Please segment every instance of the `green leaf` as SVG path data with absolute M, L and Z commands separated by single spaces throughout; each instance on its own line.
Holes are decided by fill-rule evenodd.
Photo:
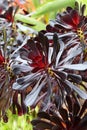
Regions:
M 30 28 L 37 30 L 38 31 L 45 29 L 46 25 L 43 23 L 39 21 L 34 18 L 33 18 L 26 16 L 25 16 L 21 14 L 16 14 L 15 17 L 15 21 L 17 21 L 17 20 L 27 24 L 34 25 Z
M 40 0 L 32 0 L 35 7 L 38 8 L 36 7 L 40 6 Z
M 58 9 L 58 10 L 66 7 L 70 5 L 72 7 L 74 7 L 75 1 L 76 0 L 53 0 L 55 1 L 51 1 L 43 5 L 36 10 L 32 15 L 33 17 L 37 17 L 44 14 L 54 11 Z

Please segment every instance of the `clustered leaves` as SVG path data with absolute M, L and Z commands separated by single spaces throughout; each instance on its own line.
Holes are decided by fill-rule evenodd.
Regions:
M 84 113 L 87 108 L 87 42 L 87 17 L 84 15 L 85 5 L 80 5 L 76 2 L 75 8 L 67 7 L 66 11 L 57 14 L 56 19 L 50 21 L 49 25 L 47 25 L 46 30 L 41 30 L 37 35 L 36 31 L 31 34 L 31 38 L 29 35 L 31 31 L 27 34 L 21 32 L 20 27 L 25 27 L 18 21 L 16 23 L 14 17 L 17 10 L 16 8 L 14 9 L 11 5 L 3 14 L 1 10 L 0 19 L 0 25 L 1 23 L 0 32 L 0 77 L 1 75 L 0 84 L 0 115 L 4 120 L 6 116 L 6 111 L 9 107 L 15 115 L 17 112 L 19 116 L 28 112 L 28 107 L 34 108 L 37 104 L 41 112 L 38 115 L 37 119 L 32 122 L 35 130 L 43 130 L 47 129 L 52 130 L 78 130 L 87 129 L 87 114 Z
M 82 106 L 79 106 L 81 105 L 72 98 L 74 97 L 68 96 L 66 96 L 66 101 L 64 106 L 60 107 L 60 109 L 59 110 L 54 108 L 55 109 L 51 108 L 49 114 L 45 112 L 39 112 L 37 116 L 38 116 L 38 118 L 32 121 L 32 123 L 35 127 L 34 126 L 34 130 L 48 130 L 46 129 L 51 130 L 86 130 L 87 128 L 86 121 L 87 123 L 87 114 L 84 113 L 87 105 L 87 100 L 84 102 Z M 72 100 L 73 99 L 73 102 Z

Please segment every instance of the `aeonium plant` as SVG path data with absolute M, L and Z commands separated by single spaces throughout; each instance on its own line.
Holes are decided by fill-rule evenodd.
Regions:
M 78 44 L 80 43 L 81 45 L 82 41 L 85 45 L 86 43 L 86 31 L 87 29 L 86 24 L 87 18 L 84 14 L 86 6 L 84 3 L 83 5 L 78 3 L 79 2 L 75 2 L 75 7 L 73 8 L 68 6 L 65 11 L 57 14 L 55 20 L 51 20 L 49 24 L 49 26 L 48 24 L 46 30 L 45 34 L 47 31 L 48 36 L 52 35 L 52 33 L 57 32 L 59 34 L 64 34 L 62 35 L 66 34 L 65 37 L 68 33 L 68 37 L 70 37 L 71 38 L 72 36 L 75 41 L 73 42 L 78 42 Z
M 39 112 L 36 119 L 33 120 L 32 123 L 34 127 L 33 126 L 33 130 L 87 130 L 87 122 L 86 124 L 87 120 L 87 100 L 84 102 L 83 103 L 81 106 L 78 101 L 74 100 L 72 96 L 70 95 L 71 96 L 66 96 L 65 102 L 66 103 L 62 105 L 64 106 L 60 107 L 59 111 L 57 107 L 51 108 L 50 109 L 49 113 L 42 111 L 44 112 Z
M 14 62 L 14 52 L 22 43 L 26 38 L 25 34 L 21 32 L 21 33 L 17 30 L 16 23 L 14 21 L 14 15 L 13 13 L 14 9 L 11 5 L 11 7 L 7 7 L 9 8 L 3 13 L 3 11 L 1 12 L 0 17 L 0 77 L 1 75 L 0 82 L 0 119 L 2 116 L 5 122 L 7 121 L 7 117 L 6 112 L 10 107 L 10 111 L 11 109 L 13 114 L 19 113 L 17 114 L 20 115 L 21 115 L 27 112 L 27 108 L 24 103 L 23 101 L 24 95 L 21 91 L 17 91 L 15 92 L 12 88 L 12 86 L 15 80 L 17 75 L 15 75 L 12 69 L 12 65 Z M 18 97 L 20 94 L 20 102 L 19 104 L 19 99 Z M 16 26 L 13 26 L 14 25 Z
M 67 49 L 73 46 L 77 45 L 82 46 L 82 48 L 83 52 L 76 58 L 75 63 L 77 62 L 77 63 L 87 61 L 87 23 L 86 25 L 87 18 L 84 14 L 86 6 L 87 5 L 83 4 L 75 2 L 75 6 L 76 7 L 72 8 L 68 6 L 65 11 L 57 14 L 55 20 L 51 20 L 49 24 L 47 26 L 45 31 L 41 31 L 45 34 L 44 35 L 48 37 L 50 44 L 54 43 L 53 42 L 53 34 L 56 32 L 59 38 L 63 38 L 62 39 L 66 45 Z M 87 75 L 86 77 L 87 71 L 80 72 L 81 77 L 82 75 L 83 80 L 87 82 Z
M 25 99 L 24 93 L 21 92 L 23 91 L 14 91 L 12 88 L 13 84 L 18 76 L 16 75 L 15 74 L 12 69 L 12 64 L 15 64 L 15 60 L 18 55 L 14 55 L 18 48 L 24 45 L 26 40 L 27 39 L 31 36 L 28 35 L 31 34 L 33 35 L 35 33 L 36 35 L 36 31 L 32 30 L 32 29 L 27 27 L 28 33 L 26 33 L 26 27 L 22 25 L 23 24 L 18 21 L 15 21 L 15 14 L 17 13 L 18 7 L 17 8 L 12 6 L 12 1 L 6 1 L 1 0 L 0 3 L 1 4 L 0 7 L 0 77 L 1 75 L 0 82 L 0 120 L 3 117 L 4 122 L 7 122 L 8 118 L 6 113 L 9 108 L 11 110 L 13 114 L 16 114 L 21 115 L 26 113 L 27 112 L 27 108 L 24 103 L 24 97 Z M 20 28 L 22 28 L 22 32 L 21 30 Z M 19 61 L 20 63 L 22 62 L 20 61 Z M 20 100 L 19 98 L 20 96 Z
M 25 98 L 24 103 L 28 106 L 34 107 L 35 106 L 41 101 L 41 108 L 44 110 L 46 110 L 50 108 L 54 103 L 56 100 L 57 107 L 60 107 L 64 101 L 65 98 L 67 94 L 71 94 L 72 92 L 76 93 L 78 99 L 78 94 L 81 98 L 86 99 L 87 99 L 87 93 L 85 92 L 86 88 L 87 87 L 83 84 L 81 75 L 78 74 L 79 71 L 85 71 L 87 68 L 87 62 L 84 61 L 83 63 L 77 62 L 79 63 L 75 63 L 75 58 L 82 53 L 82 47 L 78 45 L 76 46 L 74 46 L 66 51 L 67 47 L 66 49 L 64 42 L 60 39 L 56 33 L 54 33 L 53 38 L 53 44 L 54 45 L 50 46 L 48 38 L 46 36 L 45 37 L 41 31 L 37 36 L 37 37 L 27 40 L 27 42 L 18 52 L 20 56 L 20 60 L 21 59 L 27 62 L 25 63 L 22 62 L 21 64 L 18 63 L 13 65 L 13 69 L 14 73 L 19 75 L 15 83 L 14 81 L 13 88 L 15 90 L 19 90 L 24 91 L 25 95 Z M 83 90 L 79 87 L 81 87 L 82 84 Z M 21 74 L 22 72 L 22 76 Z

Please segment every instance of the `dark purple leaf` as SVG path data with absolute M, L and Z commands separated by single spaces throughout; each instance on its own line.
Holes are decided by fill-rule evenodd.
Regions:
M 35 122 L 34 124 L 36 124 L 36 128 L 40 129 L 41 128 L 42 130 L 45 130 L 45 129 L 51 129 L 54 125 L 49 122 L 46 122 L 47 121 L 39 120 L 39 121 L 37 121 L 37 123 Z M 33 121 L 32 124 L 33 124 Z M 39 123 L 38 123 L 39 122 Z
M 78 115 L 78 114 L 80 110 L 80 104 L 77 103 L 79 102 L 75 102 L 73 106 L 73 115 Z
M 60 115 L 61 115 L 66 122 L 68 119 L 68 115 L 67 110 L 61 107 L 59 110 Z
M 82 14 L 80 15 L 84 16 L 85 8 L 86 10 L 86 5 L 84 4 L 81 9 L 82 10 Z
M 54 115 L 52 116 L 51 117 L 51 121 L 58 125 L 60 128 L 64 128 L 62 122 L 64 121 L 59 117 Z
M 72 112 L 72 101 L 70 97 L 70 96 L 67 95 L 66 98 L 67 103 L 69 111 L 70 112 Z
M 84 104 L 83 104 L 80 112 L 79 114 L 81 117 L 87 108 L 87 100 L 85 100 Z
M 77 128 L 79 130 L 87 130 L 87 115 L 85 115 L 81 120 Z
M 79 75 L 69 73 L 68 75 L 68 79 L 69 77 L 72 81 L 76 83 L 80 83 L 82 81 L 82 77 Z
M 60 45 L 58 43 L 58 37 L 56 33 L 54 33 L 53 38 L 53 43 L 54 41 L 53 45 L 53 49 L 52 60 L 51 58 L 52 62 L 54 62 L 55 64 L 57 53 L 58 53 L 60 49 Z
M 48 113 L 44 112 L 39 112 L 38 115 L 39 118 L 44 118 L 50 120 L 50 117 Z

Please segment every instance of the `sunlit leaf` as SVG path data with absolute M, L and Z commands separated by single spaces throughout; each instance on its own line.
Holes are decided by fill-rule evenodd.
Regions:
M 26 24 L 28 24 L 32 25 L 32 28 L 38 31 L 45 29 L 46 25 L 43 23 L 33 18 L 19 14 L 16 14 L 15 17 L 16 22 L 17 20 Z
M 37 17 L 52 11 L 54 11 L 58 9 L 58 10 L 64 8 L 68 6 L 66 5 L 69 5 L 73 7 L 75 3 L 75 0 L 61 0 L 63 1 L 59 0 L 54 0 L 56 1 L 51 1 L 45 4 L 37 9 L 32 16 L 35 17 Z

